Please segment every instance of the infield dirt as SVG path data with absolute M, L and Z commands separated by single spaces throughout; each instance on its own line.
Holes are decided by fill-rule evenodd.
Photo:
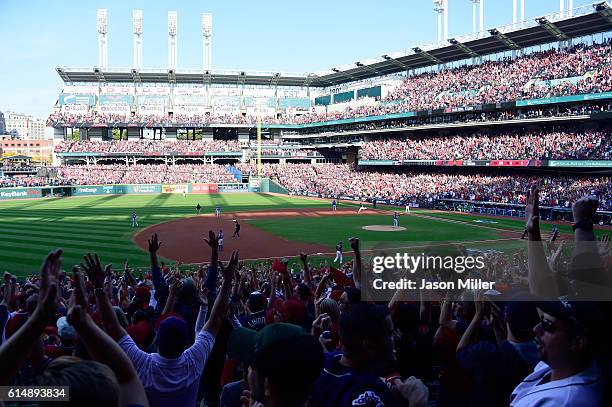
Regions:
M 329 209 L 309 208 L 305 209 L 254 212 L 226 213 L 219 217 L 209 214 L 196 216 L 160 223 L 144 229 L 134 236 L 134 242 L 144 250 L 148 250 L 148 240 L 153 233 L 157 233 L 162 245 L 159 251 L 160 255 L 168 259 L 188 263 L 201 263 L 210 261 L 210 248 L 203 239 L 208 237 L 208 231 L 213 230 L 217 235 L 221 229 L 224 233 L 224 246 L 219 258 L 224 261 L 228 260 L 233 250 L 238 249 L 242 260 L 263 259 L 286 256 L 297 256 L 301 251 L 311 254 L 331 252 L 332 248 L 323 245 L 289 240 L 283 238 L 249 224 L 246 220 L 265 218 L 305 217 L 337 216 L 356 215 L 356 209 L 340 208 L 336 211 Z M 232 238 L 235 225 L 234 219 L 240 222 L 240 238 Z M 369 213 L 375 212 L 370 209 Z

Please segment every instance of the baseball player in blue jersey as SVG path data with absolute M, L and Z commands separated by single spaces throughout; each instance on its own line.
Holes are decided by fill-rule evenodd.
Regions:
M 138 227 L 137 219 L 137 215 L 135 211 L 133 211 L 132 216 L 132 227 Z
M 218 204 L 215 208 L 215 211 L 216 217 L 220 217 L 221 215 L 221 208 Z
M 393 218 L 393 227 L 398 227 L 398 225 L 399 213 L 396 211 L 394 211 Z
M 332 202 L 332 210 L 335 211 L 336 211 L 337 207 L 337 201 L 334 199 Z

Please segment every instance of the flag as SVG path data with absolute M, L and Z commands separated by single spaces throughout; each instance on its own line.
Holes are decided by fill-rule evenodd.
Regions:
M 345 274 L 339 270 L 333 267 L 329 267 L 331 277 L 338 286 L 346 287 L 347 286 L 354 286 L 354 283 L 352 279 L 351 279 Z
M 283 263 L 282 263 L 280 259 L 275 259 L 275 260 L 272 266 L 272 270 L 273 270 L 282 274 L 287 274 L 287 265 Z

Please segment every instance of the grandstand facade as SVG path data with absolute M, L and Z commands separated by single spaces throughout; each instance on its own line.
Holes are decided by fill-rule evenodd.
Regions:
M 70 166 L 119 166 L 125 175 L 134 167 L 146 172 L 146 165 L 164 166 L 166 172 L 197 165 L 242 165 L 244 174 L 262 173 L 262 166 L 252 167 L 255 162 L 273 165 L 263 172 L 284 181 L 289 191 L 297 193 L 351 197 L 350 191 L 315 186 L 309 192 L 298 179 L 299 189 L 283 173 L 291 173 L 290 164 L 347 164 L 367 173 L 437 173 L 442 177 L 454 173 L 464 176 L 479 175 L 495 179 L 500 171 L 528 179 L 536 174 L 545 178 L 570 177 L 608 176 L 612 163 L 609 121 L 612 103 L 612 9 L 606 1 L 572 10 L 457 38 L 336 68 L 326 72 L 302 74 L 274 72 L 260 73 L 178 69 L 55 68 L 65 84 L 47 124 L 54 127 L 57 162 L 67 168 L 65 175 L 70 177 Z M 394 193 L 368 192 L 353 198 L 398 202 L 413 198 Z M 452 193 L 443 198 L 474 201 L 479 193 Z M 323 177 L 322 173 L 303 171 L 295 177 Z M 594 194 L 607 180 L 599 178 L 592 183 Z M 429 194 L 428 200 L 442 199 L 440 194 Z M 191 174 L 208 174 L 189 167 Z

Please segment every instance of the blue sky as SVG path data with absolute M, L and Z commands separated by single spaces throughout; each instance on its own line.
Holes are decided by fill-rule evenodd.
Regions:
M 213 38 L 212 61 L 213 69 L 229 69 L 302 72 L 318 71 L 422 44 L 435 42 L 437 34 L 437 19 L 430 0 L 381 0 L 377 2 L 360 0 L 259 1 L 237 0 L 214 1 L 110 0 L 103 1 L 91 0 L 0 0 L 0 84 L 0 111 L 13 110 L 44 118 L 49 114 L 63 83 L 54 70 L 55 66 L 92 67 L 98 63 L 96 16 L 96 8 L 107 8 L 109 24 L 109 67 L 130 67 L 132 61 L 131 10 L 142 9 L 144 16 L 143 68 L 164 68 L 167 64 L 167 10 L 178 11 L 178 69 L 200 68 L 202 63 L 201 12 L 213 13 Z M 449 36 L 455 36 L 472 32 L 471 0 L 450 0 Z M 512 0 L 485 0 L 485 28 L 512 23 Z M 558 11 L 559 0 L 525 0 L 525 16 L 530 18 Z M 574 7 L 592 2 L 575 0 Z

